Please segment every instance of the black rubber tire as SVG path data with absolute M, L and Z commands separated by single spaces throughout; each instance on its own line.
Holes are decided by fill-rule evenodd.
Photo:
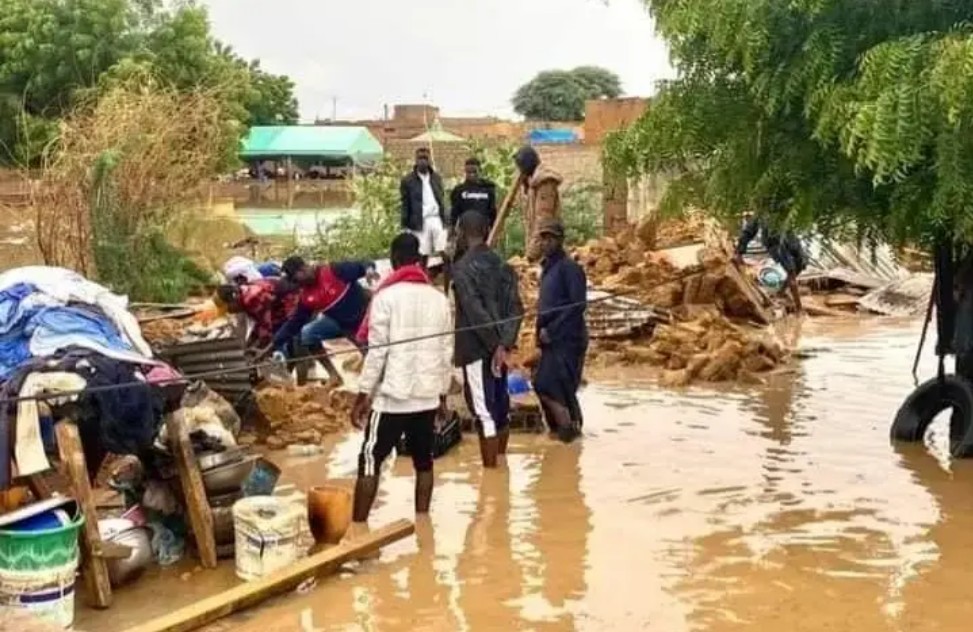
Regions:
M 951 453 L 954 458 L 967 458 L 973 455 L 973 384 L 958 375 L 947 375 L 942 381 L 937 377 L 922 384 L 908 396 L 898 411 L 891 428 L 891 440 L 903 442 L 919 442 L 923 440 L 930 424 L 940 413 L 953 408 L 950 424 L 950 439 Z

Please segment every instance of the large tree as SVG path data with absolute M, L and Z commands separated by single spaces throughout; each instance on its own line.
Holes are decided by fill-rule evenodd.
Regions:
M 158 82 L 183 90 L 218 88 L 224 96 L 227 115 L 243 125 L 297 121 L 297 106 L 290 79 L 266 73 L 257 63 L 245 61 L 214 40 L 205 9 L 191 2 L 179 3 L 169 10 L 158 0 L 5 0 L 0 15 L 0 161 L 31 161 L 56 131 L 57 120 L 81 99 L 137 75 L 148 75 Z
M 631 172 L 667 172 L 674 181 L 663 202 L 670 209 L 698 206 L 731 216 L 747 209 L 768 212 L 781 222 L 830 230 L 845 227 L 895 241 L 932 242 L 947 234 L 970 242 L 973 234 L 973 78 L 973 2 L 895 0 L 645 0 L 669 46 L 680 78 L 663 84 L 648 111 L 631 130 L 612 139 L 607 152 L 611 165 Z
M 543 71 L 530 81 L 519 88 L 513 98 L 512 102 L 517 113 L 530 120 L 577 121 L 583 120 L 586 100 L 604 97 L 613 98 L 619 96 L 622 91 L 619 78 L 613 72 L 594 66 L 582 66 L 569 71 L 558 70 Z

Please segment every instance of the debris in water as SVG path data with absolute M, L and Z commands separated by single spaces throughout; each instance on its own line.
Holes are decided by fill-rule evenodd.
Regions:
M 302 582 L 295 590 L 295 592 L 301 595 L 307 594 L 315 589 L 317 585 L 317 578 L 311 577 Z

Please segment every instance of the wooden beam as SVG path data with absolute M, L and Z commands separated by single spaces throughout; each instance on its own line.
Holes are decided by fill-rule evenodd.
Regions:
M 493 227 L 487 241 L 487 246 L 494 247 L 503 233 L 505 223 L 515 201 L 517 196 L 524 184 L 525 177 L 521 174 L 514 182 L 503 201 L 499 210 Z M 525 238 L 529 241 L 529 235 Z
M 91 597 L 93 606 L 102 609 L 110 607 L 112 602 L 112 592 L 108 570 L 105 560 L 101 555 L 103 547 L 99 529 L 97 509 L 91 487 L 79 432 L 75 424 L 69 420 L 63 420 L 55 425 L 55 432 L 62 466 L 70 482 L 74 496 L 84 517 L 84 525 L 80 540 L 83 556 L 82 565 L 83 575 Z
M 185 632 L 199 628 L 237 611 L 257 604 L 271 597 L 293 589 L 308 579 L 335 570 L 343 563 L 369 554 L 388 544 L 412 535 L 415 530 L 414 524 L 406 520 L 400 520 L 354 540 L 340 544 L 298 561 L 261 579 L 241 584 L 233 588 L 132 628 L 125 632 Z
M 186 511 L 196 544 L 202 565 L 206 568 L 213 569 L 217 567 L 217 557 L 212 512 L 209 504 L 200 470 L 192 446 L 182 412 L 179 410 L 166 417 L 170 449 L 175 460 L 184 498 Z

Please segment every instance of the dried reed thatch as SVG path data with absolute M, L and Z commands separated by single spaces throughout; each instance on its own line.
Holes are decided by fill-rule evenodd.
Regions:
M 139 241 L 162 233 L 167 225 L 199 199 L 202 186 L 220 172 L 235 148 L 239 131 L 227 116 L 216 92 L 198 91 L 188 93 L 154 87 L 123 87 L 114 88 L 92 103 L 81 107 L 61 123 L 58 140 L 47 152 L 39 180 L 32 186 L 31 202 L 35 214 L 39 249 L 46 264 L 68 267 L 92 277 L 98 277 L 98 267 L 104 265 L 97 255 L 99 245 L 111 245 L 117 253 L 139 248 Z

